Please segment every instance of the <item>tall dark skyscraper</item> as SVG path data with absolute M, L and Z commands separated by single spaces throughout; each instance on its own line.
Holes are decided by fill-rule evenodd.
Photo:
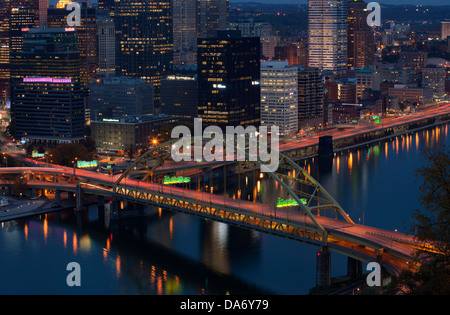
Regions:
M 348 67 L 360 68 L 362 69 L 374 63 L 374 56 L 376 48 L 374 38 L 374 31 L 367 23 L 367 17 L 369 12 L 366 10 L 367 4 L 362 0 L 352 0 L 348 2 L 348 44 L 347 48 L 348 54 Z
M 9 64 L 9 26 L 10 4 L 10 0 L 0 0 L 0 104 L 2 104 L 5 100 L 6 95 L 9 95 L 9 81 L 10 77 Z
M 218 30 L 223 30 L 227 29 L 229 20 L 229 0 L 197 0 L 197 15 L 198 13 L 197 22 L 197 37 L 215 37 Z
M 251 125 L 260 126 L 260 42 L 259 37 L 241 37 L 241 31 L 218 31 L 216 38 L 199 38 L 197 50 L 198 78 L 199 95 L 198 108 L 198 116 L 203 119 L 204 126 L 211 125 L 216 125 L 221 127 L 242 125 L 247 126 Z
M 35 11 L 26 7 L 19 7 L 11 9 L 10 20 L 10 52 L 22 51 L 23 33 L 32 28 L 35 24 Z
M 324 88 L 322 81 L 321 73 L 320 69 L 308 67 L 299 67 L 298 74 L 298 115 L 299 121 L 298 123 L 299 127 L 316 127 L 323 123 Z
M 75 28 L 78 34 L 78 49 L 80 57 L 81 73 L 81 83 L 87 87 L 92 79 L 96 77 L 96 71 L 98 66 L 97 47 L 97 35 L 96 12 L 95 8 L 88 7 L 87 2 L 81 2 L 81 25 Z M 65 7 L 63 8 L 52 8 L 48 10 L 47 19 L 48 27 L 53 28 L 67 27 L 67 18 L 68 12 Z
M 77 141 L 84 139 L 84 93 L 80 81 L 80 60 L 78 50 L 78 40 L 76 32 L 60 28 L 48 28 L 44 29 L 31 29 L 23 34 L 23 51 L 11 53 L 11 130 L 17 140 L 23 138 L 35 143 L 52 144 Z
M 0 0 L 0 104 L 4 101 L 6 96 L 9 95 L 9 88 L 10 72 L 9 68 L 10 60 L 9 53 L 10 55 L 10 21 L 12 9 L 22 7 L 28 8 L 34 15 L 34 26 L 39 26 L 39 0 Z
M 160 99 L 159 92 L 161 79 L 170 74 L 173 61 L 173 38 L 172 19 L 171 0 L 163 0 L 159 1 L 153 0 L 144 1 L 136 0 L 123 0 L 119 2 L 115 2 L 114 13 L 114 18 L 116 34 L 116 75 L 121 76 L 130 76 L 144 79 L 148 82 L 153 83 L 155 95 L 155 105 L 159 106 Z
M 175 51 L 181 51 L 191 49 L 196 49 L 197 41 L 197 0 L 173 0 L 173 26 L 174 48 Z

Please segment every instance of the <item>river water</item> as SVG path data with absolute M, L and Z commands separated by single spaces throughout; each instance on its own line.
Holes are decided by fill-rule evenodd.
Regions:
M 71 210 L 1 223 L 0 228 L 0 294 L 194 294 L 307 294 L 315 284 L 315 270 L 317 247 L 303 243 L 162 209 L 148 218 L 110 222 L 96 206 L 91 206 L 81 214 Z M 410 232 L 412 211 L 420 206 L 417 200 L 420 182 L 416 182 L 414 171 L 423 163 L 419 152 L 425 148 L 442 145 L 450 147 L 449 124 L 447 124 L 336 155 L 328 169 L 318 168 L 317 159 L 303 161 L 299 164 L 312 174 L 341 205 L 355 222 L 389 230 Z M 227 192 L 231 195 L 240 187 L 242 198 L 263 200 L 279 193 L 277 185 L 259 177 L 259 173 L 250 173 L 228 180 Z M 71 271 L 65 269 L 70 262 L 76 262 L 80 265 L 81 286 L 68 286 L 66 280 Z M 332 277 L 345 275 L 347 258 L 332 252 Z

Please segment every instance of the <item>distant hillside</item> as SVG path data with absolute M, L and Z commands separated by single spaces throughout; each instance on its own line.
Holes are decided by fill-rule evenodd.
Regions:
M 272 24 L 276 30 L 280 31 L 280 35 L 292 36 L 296 32 L 306 31 L 307 27 L 307 4 L 282 4 L 249 2 L 230 2 L 230 20 L 235 21 L 241 19 L 253 17 L 256 21 L 266 21 Z M 412 5 L 389 5 L 381 4 L 381 15 L 382 21 L 395 21 L 398 23 L 409 23 L 414 28 L 418 30 L 439 30 L 439 21 L 450 18 L 450 5 L 446 6 L 428 6 L 424 5 L 420 6 Z

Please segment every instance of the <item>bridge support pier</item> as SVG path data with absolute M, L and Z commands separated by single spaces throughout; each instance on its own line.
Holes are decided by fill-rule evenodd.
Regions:
M 37 196 L 37 189 L 36 188 L 32 188 L 31 191 L 31 197 L 34 198 Z
M 76 188 L 76 210 L 78 211 L 82 211 L 83 209 L 83 194 L 81 188 L 82 187 L 78 184 Z
M 97 201 L 98 207 L 104 207 L 105 203 L 105 197 L 101 195 L 98 195 L 98 203 Z
M 56 203 L 60 203 L 61 201 L 61 191 L 58 189 L 56 189 L 55 192 L 55 201 Z
M 317 252 L 316 259 L 316 286 L 319 287 L 326 287 L 331 285 L 331 253 L 330 253 L 328 248 L 327 247 L 323 247 Z
M 351 278 L 349 279 L 354 280 L 356 279 L 362 275 L 362 263 L 361 261 L 351 257 L 348 257 L 347 262 L 347 275 Z
M 120 201 L 116 199 L 113 199 L 110 204 L 110 219 L 115 220 L 120 218 Z

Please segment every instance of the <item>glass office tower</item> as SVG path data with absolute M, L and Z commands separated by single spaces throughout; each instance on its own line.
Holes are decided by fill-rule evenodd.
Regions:
M 321 69 L 326 73 L 332 74 L 338 76 L 344 74 L 347 68 L 347 0 L 308 0 L 308 31 L 309 53 L 309 66 Z
M 115 2 L 114 11 L 114 18 L 116 34 L 116 76 L 128 76 L 141 78 L 154 85 L 155 105 L 159 107 L 160 96 L 159 92 L 161 79 L 171 73 L 173 60 L 173 38 L 171 0 L 163 0 L 159 1 L 153 0 L 146 1 L 134 0 L 123 0 L 119 2 Z
M 23 51 L 11 53 L 11 129 L 16 139 L 23 139 L 33 143 L 47 144 L 51 145 L 63 142 L 76 142 L 84 139 L 84 95 L 80 80 L 80 60 L 78 50 L 78 38 L 76 32 L 62 28 L 48 28 L 46 29 L 31 29 L 23 34 Z
M 198 116 L 203 119 L 203 126 L 214 125 L 222 127 L 229 126 L 246 126 L 253 125 L 257 128 L 260 124 L 260 37 L 242 37 L 240 31 L 218 31 L 216 38 L 199 38 L 197 47 L 198 81 L 199 94 L 198 109 Z

